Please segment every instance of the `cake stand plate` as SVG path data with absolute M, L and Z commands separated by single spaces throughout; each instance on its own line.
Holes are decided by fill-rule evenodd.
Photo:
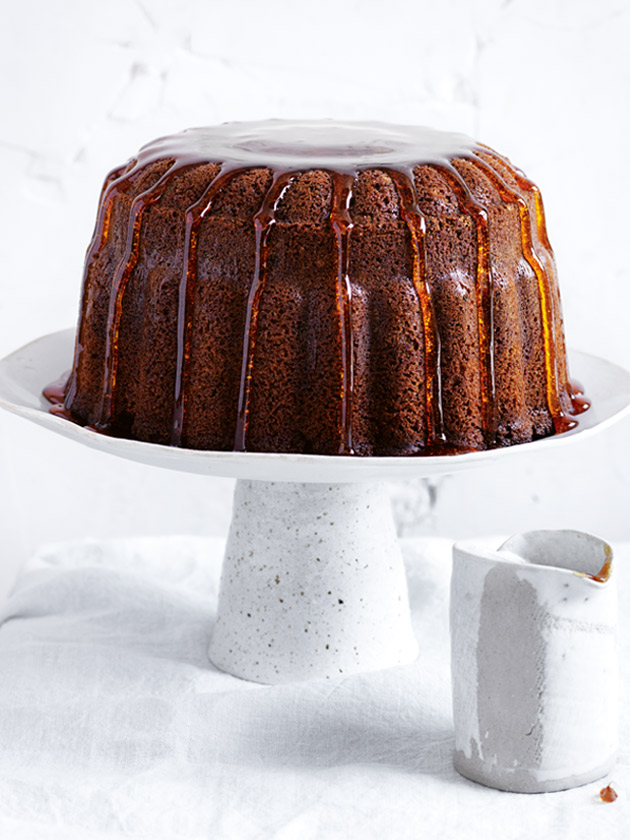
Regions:
M 566 433 L 521 445 L 458 455 L 422 457 L 360 457 L 191 450 L 112 437 L 90 430 L 49 413 L 49 405 L 42 396 L 42 390 L 71 367 L 74 348 L 74 329 L 68 329 L 39 338 L 0 361 L 0 406 L 63 435 L 96 449 L 149 465 L 202 474 L 263 481 L 316 482 L 357 482 L 415 478 L 449 474 L 540 450 L 545 451 L 581 439 L 607 427 L 630 409 L 630 373 L 609 361 L 577 351 L 569 352 L 570 370 L 583 386 L 593 406 L 580 417 L 578 426 Z
M 416 657 L 418 649 L 411 625 L 405 574 L 387 493 L 381 480 L 446 474 L 577 441 L 609 425 L 630 409 L 630 374 L 610 362 L 578 352 L 570 355 L 571 371 L 577 375 L 593 404 L 571 432 L 528 444 L 482 452 L 450 456 L 420 457 L 362 457 L 196 451 L 122 439 L 97 433 L 49 413 L 41 390 L 71 366 L 75 331 L 67 330 L 37 339 L 0 362 L 0 406 L 85 445 L 146 464 L 197 473 L 237 478 L 234 505 L 222 573 L 217 616 L 209 647 L 209 658 L 218 668 L 240 677 L 267 684 L 318 678 L 331 678 L 408 663 Z

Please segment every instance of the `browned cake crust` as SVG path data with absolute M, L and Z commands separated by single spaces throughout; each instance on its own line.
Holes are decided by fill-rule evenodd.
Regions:
M 486 147 L 472 145 L 470 152 L 438 162 L 305 169 L 204 160 L 201 154 L 184 162 L 157 155 L 135 159 L 109 176 L 103 190 L 95 234 L 87 258 L 74 368 L 66 391 L 65 408 L 74 420 L 123 437 L 198 449 L 369 455 L 416 455 L 475 450 L 520 443 L 569 428 L 579 407 L 569 385 L 556 274 L 537 189 L 504 159 Z

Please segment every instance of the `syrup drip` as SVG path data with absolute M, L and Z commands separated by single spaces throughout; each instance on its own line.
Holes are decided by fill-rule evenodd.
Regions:
M 397 190 L 401 206 L 401 214 L 409 230 L 413 251 L 413 282 L 420 306 L 423 325 L 425 369 L 425 422 L 427 446 L 432 447 L 439 441 L 445 442 L 441 389 L 440 338 L 436 322 L 430 287 L 427 280 L 426 225 L 424 216 L 418 208 L 416 191 L 412 171 L 403 174 L 400 170 L 386 169 Z
M 121 177 L 135 166 L 136 161 L 125 164 L 111 171 L 106 178 L 101 193 L 99 203 L 99 210 L 92 238 L 87 250 L 83 283 L 81 306 L 81 311 L 85 311 L 88 292 L 88 273 L 95 256 L 99 253 L 106 243 L 108 238 L 114 202 L 121 184 L 126 184 L 129 180 L 129 174 L 126 178 Z M 68 382 L 66 402 L 69 406 L 73 401 L 76 394 L 79 358 L 82 350 L 82 335 L 79 329 L 76 339 L 72 372 Z
M 103 186 L 99 205 L 101 209 L 96 221 L 94 232 L 87 252 L 86 263 L 89 265 L 94 256 L 104 247 L 107 242 L 109 234 L 114 201 L 122 189 L 133 182 L 133 176 L 136 172 L 137 161 L 133 161 L 111 171 L 108 175 Z
M 609 546 L 605 546 L 605 560 L 601 568 L 597 574 L 593 575 L 587 575 L 593 580 L 604 584 L 610 577 L 612 570 L 612 552 Z
M 184 246 L 183 267 L 178 294 L 177 339 L 177 355 L 175 385 L 173 426 L 171 444 L 177 446 L 181 444 L 185 419 L 191 350 L 194 299 L 197 277 L 197 257 L 198 229 L 202 220 L 209 212 L 219 191 L 231 181 L 243 169 L 223 167 L 206 188 L 199 200 L 189 207 L 186 213 L 186 224 Z
M 69 380 L 70 372 L 44 388 L 42 394 L 51 404 L 48 412 L 53 415 L 64 419 L 71 422 L 76 422 L 71 413 L 64 405 L 64 397 Z M 99 429 L 90 425 L 82 425 L 85 429 L 103 434 L 109 434 L 108 430 Z
M 483 144 L 478 144 L 486 155 L 503 164 L 514 178 L 521 190 L 532 195 L 534 200 L 537 236 L 539 241 L 553 261 L 553 251 L 548 237 L 542 196 L 539 188 L 505 157 Z M 572 403 L 573 414 L 577 415 L 586 411 L 592 403 L 583 398 L 583 391 L 579 385 L 575 387 L 572 379 L 567 382 L 568 393 Z M 554 302 L 553 295 L 550 291 L 550 298 L 553 308 Z M 568 427 L 570 428 L 577 424 L 573 423 Z M 560 387 L 559 376 L 558 378 L 558 387 Z
M 72 420 L 70 413 L 64 404 L 65 395 L 68 385 L 70 374 L 70 370 L 67 373 L 44 388 L 43 395 L 46 400 L 51 403 L 49 413 L 67 420 Z
M 50 402 L 54 406 L 62 406 L 64 402 L 68 379 L 70 372 L 68 372 L 60 378 L 44 388 L 43 393 L 44 398 Z
M 267 279 L 268 236 L 276 221 L 275 214 L 279 202 L 290 184 L 300 172 L 276 172 L 269 189 L 266 194 L 261 207 L 254 219 L 256 242 L 254 277 L 249 294 L 245 326 L 243 355 L 236 430 L 234 446 L 235 451 L 246 451 L 246 440 L 249 418 L 252 378 L 254 366 L 258 322 L 261 300 Z
M 132 205 L 128 228 L 125 252 L 117 267 L 111 290 L 105 350 L 106 368 L 106 378 L 100 420 L 97 426 L 106 428 L 111 424 L 114 414 L 114 404 L 117 376 L 119 346 L 118 345 L 120 323 L 122 312 L 122 302 L 126 287 L 138 257 L 139 237 L 143 213 L 150 206 L 158 201 L 176 170 L 183 168 L 174 162 L 159 179 L 156 184 L 135 198 Z
M 591 404 L 590 400 L 584 395 L 584 389 L 582 385 L 578 380 L 571 378 L 568 384 L 574 412 L 576 414 L 582 413 L 590 408 Z
M 615 801 L 618 797 L 617 792 L 609 785 L 600 790 L 600 797 L 603 802 L 611 803 Z
M 520 188 L 526 191 L 531 192 L 534 198 L 536 216 L 537 220 L 537 229 L 539 238 L 543 246 L 549 253 L 553 259 L 553 250 L 549 241 L 547 231 L 542 195 L 538 186 L 528 179 L 518 170 L 514 168 L 515 177 Z
M 465 158 L 489 176 L 505 202 L 518 204 L 523 252 L 536 275 L 541 296 L 548 405 L 558 432 L 574 424 L 561 412 L 559 372 L 554 350 L 554 299 L 544 267 L 534 248 L 529 207 L 524 199 L 508 187 L 496 170 L 478 157 L 480 152 L 509 168 L 520 189 L 533 195 L 539 243 L 551 254 L 540 193 L 536 186 L 494 150 L 460 136 L 407 127 L 310 123 L 295 126 L 277 120 L 259 124 L 229 124 L 212 129 L 193 129 L 178 136 L 160 139 L 142 148 L 137 158 L 109 174 L 103 188 L 99 214 L 87 255 L 82 304 L 87 304 L 87 282 L 91 266 L 109 239 L 114 202 L 150 165 L 164 160 L 170 166 L 154 185 L 133 200 L 124 255 L 116 268 L 109 304 L 105 362 L 105 388 L 98 431 L 110 430 L 115 416 L 119 333 L 124 292 L 138 258 L 139 237 L 144 210 L 159 200 L 176 171 L 214 161 L 222 167 L 197 202 L 187 209 L 183 261 L 178 300 L 176 377 L 173 410 L 172 444 L 181 444 L 186 415 L 197 264 L 198 229 L 202 219 L 210 212 L 216 195 L 235 175 L 262 166 L 272 171 L 272 182 L 254 219 L 256 249 L 254 273 L 248 298 L 234 448 L 245 451 L 261 299 L 267 282 L 268 236 L 274 225 L 277 206 L 294 177 L 310 168 L 329 171 L 334 185 L 330 218 L 337 249 L 336 294 L 340 329 L 341 367 L 339 427 L 339 454 L 352 454 L 353 358 L 352 289 L 350 273 L 350 240 L 353 224 L 349 211 L 354 181 L 361 169 L 380 169 L 390 175 L 399 196 L 402 217 L 409 230 L 413 254 L 413 283 L 419 302 L 423 325 L 426 380 L 425 400 L 426 452 L 464 451 L 445 444 L 442 412 L 440 339 L 426 273 L 426 223 L 418 205 L 412 167 L 423 162 L 440 172 L 456 194 L 460 210 L 474 219 L 477 241 L 477 317 L 481 366 L 481 392 L 483 435 L 487 446 L 496 444 L 493 289 L 490 258 L 488 215 L 451 161 Z M 54 402 L 51 412 L 70 416 L 61 402 L 70 407 L 75 399 L 78 363 L 82 348 L 82 336 L 78 333 L 72 375 L 65 390 L 59 382 L 46 389 L 46 397 Z M 576 414 L 589 407 L 577 383 L 567 384 Z M 327 140 L 330 131 L 337 132 L 334 144 Z M 311 135 L 311 146 L 301 135 Z
M 449 164 L 435 166 L 453 188 L 456 194 L 460 208 L 471 216 L 475 224 L 477 237 L 477 279 L 476 286 L 480 365 L 481 371 L 481 400 L 483 431 L 484 441 L 488 447 L 495 444 L 496 425 L 495 412 L 496 388 L 494 362 L 493 287 L 490 260 L 489 226 L 487 211 L 472 196 L 466 183 L 453 165 Z
M 527 178 L 521 170 L 516 167 L 505 157 L 484 144 L 479 145 L 485 153 L 499 161 L 507 168 L 515 179 L 520 189 L 532 194 L 534 199 L 538 237 L 543 247 L 547 250 L 551 257 L 553 257 L 553 251 L 548 238 L 545 216 L 541 192 L 535 183 Z
M 608 558 L 604 563 L 602 567 L 599 572 L 595 575 L 588 575 L 595 581 L 603 583 L 609 579 L 612 569 L 612 558 Z
M 498 173 L 479 157 L 469 158 L 472 164 L 483 172 L 495 186 L 501 198 L 505 203 L 517 205 L 521 231 L 521 241 L 524 257 L 534 272 L 538 284 L 543 334 L 546 380 L 547 402 L 556 433 L 562 433 L 576 426 L 576 421 L 568 418 L 562 409 L 560 401 L 560 389 L 557 354 L 555 352 L 555 315 L 552 292 L 549 278 L 540 259 L 535 251 L 533 242 L 529 208 L 524 198 L 510 189 Z
M 354 177 L 354 173 L 348 174 L 332 172 L 333 193 L 330 219 L 334 230 L 337 243 L 337 294 L 340 328 L 341 352 L 341 389 L 340 442 L 338 455 L 353 454 L 352 427 L 353 387 L 353 336 L 352 313 L 352 291 L 349 273 L 349 241 L 353 223 L 349 213 Z

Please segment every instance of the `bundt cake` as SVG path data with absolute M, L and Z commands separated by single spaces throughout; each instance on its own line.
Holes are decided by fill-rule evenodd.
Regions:
M 500 154 L 463 136 L 423 128 L 372 123 L 271 121 L 194 129 L 147 144 L 134 159 L 110 173 L 103 187 L 93 240 L 88 248 L 73 369 L 53 411 L 109 434 L 197 449 L 359 455 L 425 455 L 460 452 L 516 444 L 569 429 L 587 404 L 569 380 L 556 275 L 539 190 Z

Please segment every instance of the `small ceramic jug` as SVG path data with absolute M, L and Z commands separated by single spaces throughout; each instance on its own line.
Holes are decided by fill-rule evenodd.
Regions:
M 478 542 L 462 542 L 455 544 L 451 590 L 451 655 L 455 733 L 455 767 L 463 776 L 491 787 L 518 792 L 540 792 L 567 789 L 605 776 L 615 762 L 618 718 L 618 670 L 616 640 L 617 601 L 611 547 L 601 539 L 578 531 L 534 531 L 513 536 L 496 551 Z

